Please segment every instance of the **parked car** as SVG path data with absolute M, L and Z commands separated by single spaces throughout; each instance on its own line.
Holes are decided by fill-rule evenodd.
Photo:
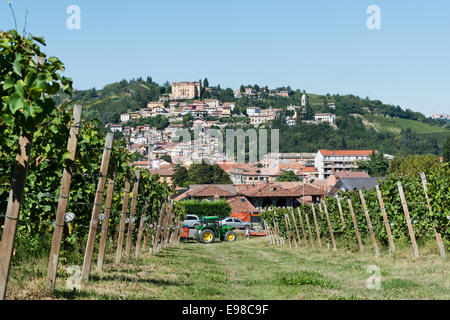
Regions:
M 187 226 L 189 228 L 195 228 L 200 225 L 200 220 L 198 216 L 196 215 L 187 215 L 185 221 L 184 219 L 183 225 Z
M 245 222 L 237 218 L 232 217 L 228 217 L 221 220 L 221 224 L 225 226 L 230 226 L 234 228 L 248 230 L 252 229 L 252 224 L 248 222 Z

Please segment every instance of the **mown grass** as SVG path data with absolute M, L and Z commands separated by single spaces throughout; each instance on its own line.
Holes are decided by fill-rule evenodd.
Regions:
M 107 256 L 103 272 L 97 272 L 93 266 L 89 283 L 79 291 L 69 290 L 66 285 L 65 266 L 61 266 L 55 293 L 50 293 L 45 289 L 44 280 L 47 263 L 46 259 L 30 261 L 12 269 L 8 299 L 100 299 L 104 300 L 133 299 L 182 299 L 231 299 L 260 299 L 264 300 L 281 299 L 336 299 L 340 300 L 373 299 L 450 299 L 450 270 L 448 262 L 442 260 L 433 244 L 421 248 L 421 259 L 414 259 L 410 248 L 399 249 L 394 255 L 384 249 L 380 258 L 376 259 L 368 243 L 365 252 L 347 252 L 339 242 L 337 251 L 321 248 L 312 249 L 303 247 L 276 246 L 270 245 L 263 237 L 249 240 L 240 239 L 233 243 L 222 242 L 206 245 L 194 242 L 184 243 L 155 255 L 145 254 L 138 260 L 131 259 L 118 265 L 113 264 L 113 253 Z M 368 272 L 368 267 L 374 265 L 380 268 L 380 289 L 368 289 L 367 280 L 373 274 Z

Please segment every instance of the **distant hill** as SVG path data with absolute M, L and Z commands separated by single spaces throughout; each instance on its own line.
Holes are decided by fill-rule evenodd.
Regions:
M 110 123 L 120 123 L 120 114 L 125 112 L 138 110 L 147 106 L 147 102 L 152 101 L 158 101 L 160 95 L 171 89 L 167 86 L 161 86 L 154 82 L 149 76 L 145 81 L 141 78 L 128 81 L 124 80 L 107 85 L 100 90 L 93 89 L 87 90 L 75 90 L 72 99 L 76 103 L 84 105 L 83 117 L 88 120 L 98 118 L 103 124 Z M 62 101 L 68 99 L 68 96 L 59 96 L 57 100 Z
M 421 113 L 391 105 L 385 104 L 378 100 L 372 100 L 352 95 L 324 95 L 308 93 L 308 113 L 329 112 L 337 114 L 338 129 L 334 130 L 328 125 L 311 125 L 299 124 L 293 127 L 288 127 L 282 124 L 280 119 L 271 125 L 275 128 L 280 128 L 284 143 L 281 147 L 283 152 L 312 152 L 320 148 L 339 149 L 366 149 L 370 148 L 383 149 L 387 153 L 395 154 L 424 153 L 440 154 L 445 140 L 450 134 L 450 123 L 442 120 L 435 120 L 427 117 Z M 149 101 L 157 101 L 161 95 L 170 93 L 171 88 L 168 82 L 162 85 L 153 82 L 151 78 L 144 79 L 140 78 L 112 83 L 107 85 L 102 89 L 76 90 L 72 98 L 73 102 L 85 105 L 84 119 L 98 118 L 103 124 L 110 123 L 120 123 L 120 113 L 138 110 L 145 107 Z M 284 114 L 288 116 L 287 105 L 300 105 L 304 91 L 287 88 L 280 88 L 289 92 L 289 97 L 269 95 L 269 90 L 257 87 L 258 96 L 244 97 L 237 99 L 233 98 L 231 88 L 221 89 L 219 85 L 208 92 L 208 98 L 215 98 L 228 101 L 233 100 L 236 104 L 235 112 L 242 113 L 250 106 L 258 106 L 264 108 L 272 107 L 282 109 Z M 58 96 L 59 102 L 69 98 L 66 96 Z M 334 103 L 337 109 L 330 109 L 328 103 Z

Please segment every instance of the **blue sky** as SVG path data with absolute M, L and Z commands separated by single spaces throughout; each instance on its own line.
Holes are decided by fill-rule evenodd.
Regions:
M 224 1 L 202 0 L 173 0 L 169 1 L 137 0 L 120 1 L 90 0 L 14 0 L 13 2 L 19 30 L 23 30 L 25 10 L 29 9 L 27 31 L 34 35 L 44 36 L 47 42 L 46 53 L 57 56 L 66 64 L 66 75 L 72 78 L 77 89 L 100 88 L 108 83 L 125 79 L 150 76 L 157 82 L 174 81 L 193 81 L 207 77 L 212 85 L 235 88 L 242 84 L 267 85 L 271 88 L 286 85 L 313 93 L 352 94 L 368 97 L 422 112 L 427 115 L 437 112 L 450 113 L 450 0 L 423 1 L 419 0 L 307 0 L 228 0 Z M 381 10 L 381 30 L 369 30 L 366 26 L 367 15 L 366 10 L 369 5 L 378 5 Z M 65 24 L 69 16 L 65 11 L 69 5 L 78 5 L 81 10 L 81 30 L 68 30 Z M 0 29 L 7 30 L 15 26 L 6 0 L 0 0 Z

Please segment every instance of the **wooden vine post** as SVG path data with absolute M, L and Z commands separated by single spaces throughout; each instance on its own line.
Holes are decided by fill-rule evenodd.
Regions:
M 144 225 L 146 220 L 146 215 L 145 210 L 141 215 L 137 238 L 135 250 L 135 258 L 137 259 L 139 256 L 141 246 L 141 242 L 144 229 Z M 147 204 L 145 207 L 147 208 Z
M 134 181 L 133 192 L 132 202 L 131 204 L 129 221 L 128 228 L 126 243 L 125 251 L 124 256 L 129 259 L 132 244 L 132 240 L 134 228 L 134 224 L 136 207 L 137 202 L 139 183 L 140 177 L 140 173 L 139 169 L 136 173 Z
M 349 245 L 348 236 L 346 230 L 346 225 L 345 220 L 343 215 L 343 211 L 341 203 L 339 196 L 337 196 L 337 202 L 339 214 L 341 220 L 342 228 L 342 232 L 344 233 L 344 237 L 345 239 L 347 248 L 349 249 Z
M 274 240 L 270 229 L 269 228 L 269 227 L 266 221 L 264 221 L 265 228 L 267 236 L 267 238 L 270 244 L 274 244 Z
M 92 212 L 90 225 L 87 243 L 85 252 L 83 265 L 82 270 L 82 279 L 84 283 L 87 283 L 91 266 L 92 258 L 97 230 L 98 224 L 98 218 L 102 204 L 104 189 L 105 186 L 109 163 L 112 148 L 113 138 L 113 133 L 108 133 L 106 137 L 105 145 L 101 165 L 99 179 L 93 207 Z
M 174 216 L 172 213 L 172 209 L 170 206 L 168 211 L 169 213 L 169 214 L 165 228 L 164 236 L 163 241 L 161 244 L 162 249 L 163 248 L 167 247 L 169 239 L 169 236 L 172 228 L 172 224 Z
M 381 210 L 385 227 L 387 234 L 391 251 L 395 253 L 395 246 L 392 235 L 390 227 L 389 222 L 385 208 L 384 202 L 382 194 L 378 185 L 374 188 L 376 188 L 377 195 Z
M 98 255 L 97 262 L 97 270 L 102 272 L 103 267 L 105 250 L 106 248 L 106 244 L 108 232 L 110 214 L 114 189 L 114 178 L 108 180 L 107 196 L 106 197 L 104 215 L 102 223 L 102 228 Z
M 68 143 L 67 146 L 67 150 L 70 155 L 63 172 L 56 216 L 56 220 L 53 234 L 52 243 L 49 260 L 47 271 L 46 285 L 52 292 L 55 287 L 60 250 L 64 227 L 64 217 L 66 212 L 70 189 L 71 180 L 73 171 L 73 167 L 78 139 L 77 139 L 81 122 L 82 110 L 82 105 L 75 105 L 73 111 L 73 124 L 70 130 Z
M 280 245 L 283 245 L 284 243 L 284 238 L 280 236 L 280 233 L 278 224 L 275 220 L 275 231 L 276 229 L 277 236 L 279 239 Z
M 148 240 L 150 232 L 150 227 L 153 222 L 152 221 L 152 206 L 149 211 L 149 215 L 147 217 L 147 222 L 144 234 L 144 238 L 143 242 L 142 249 L 144 252 L 147 250 Z
M 372 242 L 375 252 L 375 256 L 378 257 L 379 257 L 379 250 L 378 246 L 373 229 L 373 228 L 370 217 L 368 211 L 363 192 L 361 191 L 363 190 L 359 190 L 359 193 L 361 201 L 365 215 L 371 237 Z
M 300 207 L 297 208 L 299 218 L 302 231 L 304 245 L 307 246 L 307 239 L 304 225 L 302 216 Z M 299 241 L 300 243 L 300 238 Z
M 426 177 L 424 172 L 420 173 L 421 178 L 423 187 L 426 200 L 430 215 L 432 217 L 433 227 L 441 257 L 444 259 L 446 258 L 445 248 L 444 245 L 441 234 L 436 230 L 436 221 L 433 214 L 432 209 L 430 202 L 430 200 L 427 193 L 427 182 Z
M 165 218 L 166 206 L 166 204 L 164 203 L 161 208 L 161 210 L 157 227 L 155 229 L 155 235 L 153 240 L 152 253 L 156 253 L 158 248 L 159 242 L 159 238 L 161 235 L 163 222 Z
M 364 249 L 361 239 L 358 226 L 357 223 L 353 207 L 352 202 L 350 197 L 348 197 L 347 200 L 348 200 L 348 204 L 352 219 L 353 224 L 355 231 L 356 236 L 360 251 L 363 251 Z
M 286 215 L 288 222 L 290 233 L 292 235 L 292 239 L 294 243 L 294 244 L 297 248 L 298 246 L 295 236 L 293 229 L 293 226 L 292 225 L 290 216 L 287 213 Z
M 334 234 L 330 219 L 329 218 L 326 202 L 323 200 L 322 200 L 325 213 L 328 226 L 331 239 L 333 248 L 333 250 L 337 250 L 335 241 Z
M 125 182 L 125 186 L 123 203 L 122 208 L 121 217 L 119 225 L 119 230 L 117 242 L 117 247 L 115 260 L 115 264 L 119 264 L 121 260 L 122 255 L 123 245 L 125 230 L 127 216 L 128 208 L 129 197 L 131 184 L 128 178 Z
M 296 233 L 298 241 L 298 242 L 301 246 L 301 240 L 298 228 L 296 219 L 293 211 L 291 211 L 291 214 L 292 218 Z
M 314 203 L 311 204 L 312 208 L 312 211 L 315 227 L 316 232 L 317 240 L 319 244 L 319 247 L 322 247 L 321 239 L 320 234 L 320 230 L 318 225 L 317 218 L 316 216 Z
M 337 201 L 339 214 L 341 221 L 342 227 L 343 229 L 341 230 L 345 231 L 346 227 L 345 219 L 344 219 L 342 207 L 340 200 L 339 196 L 338 198 L 337 196 Z
M 403 208 L 405 216 L 412 245 L 414 253 L 415 258 L 419 258 L 419 252 L 415 237 L 414 232 L 411 221 L 408 208 L 404 194 L 403 189 L 401 182 L 397 183 L 400 195 L 401 201 Z
M 4 300 L 6 295 L 8 281 L 10 269 L 10 263 L 12 258 L 14 247 L 14 242 L 17 229 L 17 223 L 19 218 L 20 208 L 22 201 L 27 174 L 29 158 L 31 151 L 31 145 L 33 138 L 33 134 L 24 135 L 19 138 L 19 150 L 16 156 L 8 201 L 6 214 L 0 247 L 0 300 Z
M 287 217 L 286 213 L 284 216 L 285 220 L 286 230 L 286 235 L 288 239 L 288 242 L 291 249 L 292 247 L 292 245 L 289 232 L 289 226 L 287 218 Z
M 276 221 L 274 221 L 273 229 L 273 233 L 275 237 L 276 241 L 277 246 L 278 245 L 282 245 L 281 237 L 280 236 L 278 232 L 277 225 Z
M 157 252 L 160 252 L 163 246 L 163 242 L 165 241 L 165 237 L 168 226 L 169 219 L 170 215 L 170 210 L 168 204 L 166 207 L 165 214 L 162 226 L 160 237 L 157 248 Z
M 306 211 L 305 214 L 305 218 L 307 225 L 310 240 L 311 248 L 315 248 L 313 236 L 310 223 L 309 220 L 309 218 Z M 299 215 L 301 219 L 301 214 L 299 209 Z

